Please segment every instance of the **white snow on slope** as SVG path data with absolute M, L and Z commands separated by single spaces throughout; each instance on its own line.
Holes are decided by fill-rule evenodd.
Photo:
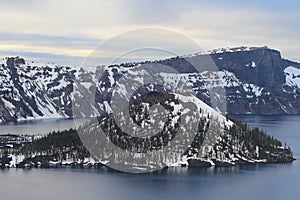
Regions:
M 215 71 L 205 72 L 201 73 L 201 78 L 204 80 L 206 87 L 212 89 L 210 88 L 223 87 L 221 88 L 228 87 L 236 87 L 242 84 L 241 83 L 237 78 L 236 78 L 234 74 L 225 70 L 221 71 Z
M 293 88 L 293 87 L 300 88 L 300 69 L 297 68 L 292 66 L 290 66 L 284 69 L 284 70 L 286 82 L 287 85 Z
M 64 103 L 63 98 L 67 102 L 69 102 L 69 94 L 63 91 L 69 83 L 66 79 L 72 69 L 73 68 L 58 66 L 51 63 L 45 64 L 34 62 L 28 62 L 25 64 L 16 64 L 13 72 L 11 68 L 6 66 L 7 57 L 0 60 L 0 91 L 4 92 L 1 98 L 6 110 L 10 113 L 10 116 L 17 116 L 18 121 L 33 119 L 60 118 L 66 117 L 64 112 L 57 108 L 57 102 Z M 32 116 L 24 116 L 17 112 L 16 111 L 17 107 L 15 102 L 20 102 L 25 96 L 27 99 L 24 103 L 32 113 Z M 61 90 L 61 95 L 51 96 L 51 93 L 55 90 Z M 29 102 L 34 104 L 34 100 L 37 107 L 41 112 L 41 113 L 36 112 Z M 13 76 L 17 76 L 18 80 L 16 84 L 13 81 Z M 18 84 L 22 89 L 17 88 Z M 56 86 L 52 83 L 58 84 Z M 23 94 L 20 93 L 24 90 Z
M 254 93 L 256 97 L 259 96 L 261 96 L 263 88 L 255 85 L 253 84 L 243 84 L 243 86 L 244 90 L 248 93 Z
M 175 97 L 180 99 L 181 100 L 185 102 L 191 102 L 195 104 L 198 108 L 199 109 L 206 110 L 206 114 L 212 115 L 213 116 L 218 119 L 218 120 L 220 123 L 221 124 L 225 123 L 226 127 L 227 125 L 228 127 L 233 125 L 233 122 L 229 120 L 225 119 L 227 118 L 221 114 L 217 111 L 215 110 L 211 107 L 196 97 L 192 96 L 187 96 L 179 94 L 175 94 Z M 203 116 L 206 117 L 208 116 Z
M 206 88 L 225 87 L 235 87 L 241 85 L 241 82 L 236 78 L 234 74 L 225 70 L 221 71 L 207 71 L 200 73 L 175 74 L 169 73 L 160 73 L 160 75 L 163 79 L 165 84 L 169 86 L 171 86 L 175 88 L 178 87 L 178 83 L 187 82 L 187 85 L 190 86 L 197 82 L 202 82 L 205 84 Z

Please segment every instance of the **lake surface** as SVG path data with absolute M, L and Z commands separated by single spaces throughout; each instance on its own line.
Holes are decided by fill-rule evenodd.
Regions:
M 201 200 L 220 199 L 241 200 L 268 199 L 272 200 L 287 199 L 299 199 L 300 195 L 300 161 L 300 116 L 251 116 L 239 115 L 238 118 L 248 121 L 250 125 L 256 125 L 261 128 L 290 145 L 294 151 L 294 155 L 298 160 L 291 164 L 272 164 L 257 166 L 249 166 L 225 168 L 194 169 L 182 168 L 170 168 L 166 171 L 149 174 L 136 175 L 114 172 L 109 172 L 105 169 L 43 169 L 21 170 L 13 169 L 0 171 L 0 191 L 1 199 L 41 199 L 45 200 L 56 199 L 64 199 L 80 200 L 84 199 L 115 200 L 119 199 L 126 200 L 154 199 L 173 200 L 194 199 Z
M 27 134 L 31 135 L 42 134 L 47 134 L 51 131 L 64 130 L 76 127 L 82 123 L 83 123 L 88 119 L 77 119 L 75 124 L 73 119 L 42 119 L 40 120 L 34 120 L 15 122 L 10 122 L 0 123 L 0 134 Z

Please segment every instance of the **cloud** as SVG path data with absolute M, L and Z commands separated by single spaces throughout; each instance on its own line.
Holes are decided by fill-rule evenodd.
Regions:
M 257 0 L 247 1 L 230 0 L 226 1 L 203 1 L 189 0 L 185 1 L 173 0 L 160 1 L 156 0 L 131 0 L 125 1 L 119 0 L 101 1 L 95 0 L 74 2 L 70 0 L 61 1 L 39 0 L 22 1 L 18 0 L 0 1 L 0 34 L 1 42 L 0 46 L 1 56 L 5 52 L 10 54 L 23 52 L 23 56 L 27 53 L 45 59 L 46 55 L 61 62 L 64 55 L 69 62 L 71 57 L 84 58 L 98 43 L 118 34 L 134 29 L 148 27 L 167 28 L 181 33 L 190 37 L 207 49 L 229 46 L 254 45 L 262 46 L 266 45 L 282 50 L 284 57 L 300 61 L 299 55 L 300 47 L 298 47 L 300 31 L 299 12 L 300 2 L 295 0 L 281 1 L 273 0 L 261 1 Z M 168 42 L 182 49 L 183 54 L 191 53 L 177 38 L 171 38 Z M 121 44 L 117 47 L 129 45 L 134 41 L 130 39 L 127 43 Z M 104 57 L 114 55 L 109 49 Z M 163 42 L 164 36 L 156 38 L 158 42 Z M 145 40 L 152 36 L 142 35 Z M 50 55 L 61 55 L 51 57 Z M 113 49 L 117 51 L 121 49 Z

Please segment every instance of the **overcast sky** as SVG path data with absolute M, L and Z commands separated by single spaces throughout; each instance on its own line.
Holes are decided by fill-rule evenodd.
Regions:
M 80 65 L 83 59 L 90 54 L 96 45 L 114 36 L 131 30 L 150 27 L 159 28 L 165 28 L 182 34 L 192 39 L 206 50 L 223 47 L 248 46 L 267 46 L 280 50 L 285 58 L 300 61 L 300 5 L 299 1 L 288 0 L 284 1 L 271 0 L 263 1 L 259 0 L 243 1 L 239 0 L 207 1 L 177 0 L 102 0 L 77 1 L 71 0 L 11 0 L 7 1 L 0 1 L 0 16 L 1 20 L 0 27 L 0 56 L 22 56 L 29 59 L 49 61 L 61 64 Z M 173 43 L 180 47 L 180 41 L 174 39 Z M 185 54 L 192 53 L 186 50 Z

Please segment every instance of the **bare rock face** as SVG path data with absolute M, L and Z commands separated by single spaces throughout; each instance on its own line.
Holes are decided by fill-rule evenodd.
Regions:
M 211 55 L 212 56 L 220 70 L 227 70 L 235 74 L 236 78 L 242 82 L 241 87 L 230 87 L 226 88 L 228 101 L 228 113 L 233 114 L 235 113 L 240 114 L 300 114 L 299 83 L 299 78 L 298 76 L 300 71 L 299 64 L 297 63 L 282 59 L 279 51 L 266 48 L 259 48 L 254 50 Z M 222 60 L 218 59 L 222 56 Z
M 300 101 L 299 97 L 300 91 L 300 64 L 288 60 L 282 59 L 280 52 L 266 47 L 240 47 L 236 48 L 219 49 L 209 52 L 209 54 L 219 70 L 225 73 L 214 73 L 215 82 L 219 82 L 225 89 L 227 94 L 227 114 L 300 114 Z M 178 66 L 188 71 L 183 71 L 183 73 L 188 73 L 197 72 L 191 69 L 190 63 L 197 63 L 202 57 L 208 55 L 203 53 L 192 56 L 186 58 L 186 65 L 183 64 L 182 58 L 176 58 L 165 61 L 159 61 L 163 64 L 171 66 Z M 206 80 L 212 77 L 205 76 L 205 72 L 200 74 L 204 75 L 199 80 L 193 83 L 195 87 L 199 90 L 197 97 L 209 104 L 210 99 L 202 95 L 207 91 L 207 86 L 202 87 Z

